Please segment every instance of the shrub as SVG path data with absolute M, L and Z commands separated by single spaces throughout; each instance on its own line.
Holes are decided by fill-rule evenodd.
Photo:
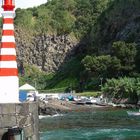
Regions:
M 103 87 L 102 86 L 102 91 L 104 94 L 104 96 L 110 99 L 125 99 L 127 98 L 130 104 L 131 103 L 137 103 L 138 99 L 138 97 L 140 94 L 140 79 L 138 78 L 131 78 L 123 77 L 125 78 L 113 79 L 115 78 L 108 80 L 107 81 Z

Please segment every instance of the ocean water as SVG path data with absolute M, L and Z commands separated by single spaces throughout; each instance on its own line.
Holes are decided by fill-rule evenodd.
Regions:
M 40 140 L 140 140 L 140 116 L 128 116 L 126 110 L 115 109 L 111 109 L 105 108 L 107 109 L 92 109 L 91 111 L 85 112 L 71 112 L 67 114 L 58 116 L 53 116 L 43 117 L 40 121 Z

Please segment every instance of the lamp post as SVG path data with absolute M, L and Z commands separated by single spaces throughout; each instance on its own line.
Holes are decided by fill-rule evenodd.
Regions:
M 101 84 L 100 82 L 101 89 L 102 87 L 103 78 L 101 76 L 100 80 Z

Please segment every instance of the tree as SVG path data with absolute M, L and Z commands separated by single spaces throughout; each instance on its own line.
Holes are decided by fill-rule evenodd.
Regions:
M 121 67 L 121 63 L 119 59 L 115 56 L 111 57 L 111 62 L 109 66 L 108 64 L 108 77 L 112 78 L 113 77 L 118 77 L 120 72 Z
M 53 14 L 53 19 L 51 23 L 53 28 L 56 29 L 58 34 L 64 34 L 72 32 L 72 28 L 74 27 L 75 18 L 71 15 L 72 14 L 65 10 L 61 11 L 63 10 L 59 10 L 57 9 Z
M 120 60 L 115 57 L 111 57 L 110 55 L 103 55 L 101 56 L 87 56 L 82 60 L 82 64 L 84 65 L 86 71 L 90 72 L 88 73 L 93 73 L 94 76 L 96 76 L 109 77 L 117 75 L 119 70 L 120 70 L 121 65 L 120 64 Z
M 31 10 L 27 10 L 23 9 L 21 10 L 19 7 L 16 11 L 17 16 L 16 16 L 15 20 L 15 24 L 20 27 L 23 27 L 27 29 L 33 29 L 33 23 L 34 25 L 33 21 L 34 23 L 32 16 L 33 18 L 32 11 Z
M 116 78 L 110 79 L 109 78 L 103 87 L 102 86 L 102 91 L 106 97 L 112 100 L 113 101 L 114 99 L 120 101 L 122 99 L 128 99 L 127 102 L 130 103 L 137 103 L 138 101 L 138 97 L 140 94 L 140 89 L 139 87 L 140 83 L 140 79 L 138 78 L 131 78 L 123 77 L 125 78 L 114 79 Z
M 123 41 L 117 41 L 119 42 L 114 42 L 112 48 L 112 55 L 115 56 L 120 60 L 121 64 L 121 69 L 124 74 L 127 74 L 132 71 L 135 67 L 135 59 L 137 52 L 136 48 L 136 44 L 134 43 L 126 43 Z

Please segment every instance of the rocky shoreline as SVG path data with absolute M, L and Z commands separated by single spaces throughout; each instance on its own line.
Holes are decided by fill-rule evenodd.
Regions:
M 64 101 L 56 99 L 53 99 L 46 102 L 47 101 L 39 101 L 39 115 L 48 115 L 63 114 L 74 111 L 76 112 L 89 111 L 96 108 L 118 108 L 133 109 L 140 108 L 140 106 L 139 105 L 127 104 L 83 104 L 85 105 L 80 104 L 76 104 L 76 102 L 74 101 Z
M 49 115 L 62 114 L 67 113 L 73 111 L 79 112 L 82 111 L 88 111 L 92 109 L 93 108 L 110 107 L 108 106 L 102 106 L 93 104 L 89 105 L 79 105 L 75 103 L 77 102 L 73 101 L 65 101 L 54 99 L 53 100 L 49 100 L 48 102 L 43 101 L 39 101 L 39 115 Z

